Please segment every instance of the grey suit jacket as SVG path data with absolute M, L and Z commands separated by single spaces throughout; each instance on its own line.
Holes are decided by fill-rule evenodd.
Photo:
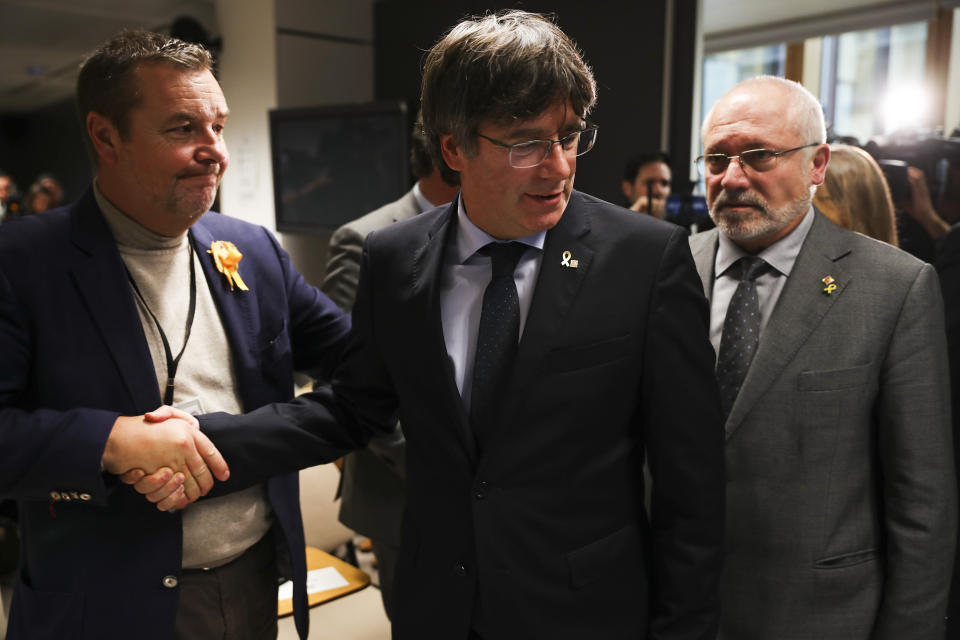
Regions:
M 726 423 L 727 545 L 721 589 L 721 638 L 728 640 L 833 640 L 882 639 L 943 640 L 946 601 L 955 544 L 956 499 L 951 442 L 949 392 L 942 303 L 934 268 L 891 246 L 839 228 L 818 213 L 770 319 L 741 390 Z M 691 248 L 708 297 L 712 294 L 718 230 L 691 236 Z M 828 294 L 821 279 L 832 275 L 838 288 Z
M 366 448 L 345 456 L 342 477 L 340 519 L 346 526 L 383 544 L 399 547 L 405 495 L 404 471 L 405 443 L 402 432 L 399 428 L 391 435 L 374 438 Z M 339 307 L 348 312 L 352 310 L 359 280 L 363 243 L 369 233 L 399 221 L 416 216 L 420 210 L 412 189 L 402 197 L 340 227 L 331 237 L 326 274 L 321 288 Z

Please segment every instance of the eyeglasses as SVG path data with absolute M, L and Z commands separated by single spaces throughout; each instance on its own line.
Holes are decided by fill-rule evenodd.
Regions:
M 736 159 L 744 172 L 747 167 L 756 172 L 765 172 L 774 169 L 777 165 L 780 157 L 793 152 L 810 147 L 819 146 L 820 143 L 815 142 L 781 151 L 772 151 L 763 148 L 744 151 L 738 155 L 712 154 L 702 155 L 694 161 L 701 175 L 717 175 L 725 173 L 730 161 Z
M 564 153 L 569 157 L 578 157 L 584 155 L 593 148 L 597 137 L 598 125 L 590 124 L 586 128 L 574 132 L 558 140 L 549 139 L 543 140 L 531 140 L 514 144 L 508 144 L 479 133 L 477 135 L 494 144 L 509 149 L 509 164 L 514 168 L 530 168 L 540 165 L 549 155 L 554 144 L 558 144 Z

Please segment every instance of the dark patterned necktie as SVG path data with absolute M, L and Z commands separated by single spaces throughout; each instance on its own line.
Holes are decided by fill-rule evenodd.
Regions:
M 478 252 L 490 256 L 492 261 L 492 277 L 484 292 L 474 364 L 470 406 L 471 421 L 478 435 L 488 427 L 502 401 L 502 391 L 508 380 L 516 353 L 519 339 L 520 314 L 519 299 L 514 279 L 514 272 L 519 259 L 528 247 L 521 243 L 490 243 Z
M 728 415 L 736 399 L 758 346 L 761 321 L 758 298 L 755 280 L 770 267 L 763 259 L 755 257 L 742 257 L 732 267 L 734 277 L 739 272 L 739 283 L 730 301 L 724 322 L 717 363 L 717 376 L 720 389 L 722 408 L 725 416 Z

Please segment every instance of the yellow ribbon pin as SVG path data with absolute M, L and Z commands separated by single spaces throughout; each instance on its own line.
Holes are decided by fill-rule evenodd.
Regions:
M 238 272 L 238 263 L 242 259 L 243 255 L 231 241 L 214 241 L 207 252 L 213 256 L 215 265 L 219 272 L 224 274 L 232 290 L 235 286 L 241 290 L 246 291 L 249 289 L 240 276 Z
M 832 276 L 828 275 L 822 278 L 822 282 L 827 285 L 823 290 L 825 294 L 829 295 L 836 291 L 839 285 L 835 284 L 835 280 Z

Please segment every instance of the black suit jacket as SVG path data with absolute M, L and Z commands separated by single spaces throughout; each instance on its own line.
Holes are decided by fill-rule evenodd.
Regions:
M 397 406 L 408 442 L 408 500 L 398 572 L 394 638 L 415 640 L 465 638 L 479 600 L 490 637 L 499 639 L 630 638 L 713 639 L 717 629 L 717 583 L 720 569 L 724 510 L 723 430 L 713 372 L 714 354 L 707 337 L 708 310 L 682 229 L 575 192 L 560 222 L 547 235 L 538 280 L 499 425 L 477 446 L 456 387 L 442 332 L 438 285 L 444 252 L 456 220 L 456 203 L 373 233 L 367 240 L 351 339 L 331 391 L 325 390 L 287 405 L 275 405 L 237 420 L 222 415 L 201 421 L 230 462 L 234 474 L 273 472 L 315 463 L 350 439 L 388 425 Z M 254 455 L 249 444 L 279 429 L 291 446 L 283 456 Z M 646 517 L 642 468 L 645 454 L 652 474 L 652 520 Z M 561 264 L 567 250 L 577 267 Z

